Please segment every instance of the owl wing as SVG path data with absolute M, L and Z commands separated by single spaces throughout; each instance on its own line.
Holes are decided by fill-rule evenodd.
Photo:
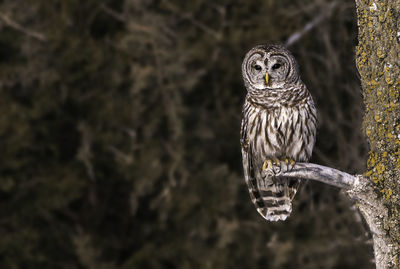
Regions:
M 254 164 L 253 165 L 254 156 L 254 152 L 251 144 L 248 139 L 247 134 L 247 123 L 243 119 L 241 129 L 241 144 L 242 156 L 243 166 L 245 181 L 247 185 L 251 200 L 255 205 L 260 214 L 265 215 L 259 210 L 265 208 L 265 204 L 261 196 L 257 181 Z
M 242 144 L 242 156 L 244 173 L 245 181 L 248 187 L 249 194 L 252 201 L 255 205 L 257 209 L 263 208 L 266 206 L 265 205 L 261 197 L 256 178 L 255 173 L 253 162 L 252 149 L 251 144 L 249 144 L 244 147 Z

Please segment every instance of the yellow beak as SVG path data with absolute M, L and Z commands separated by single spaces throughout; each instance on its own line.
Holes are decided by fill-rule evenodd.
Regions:
M 268 71 L 267 73 L 266 71 L 265 80 L 267 85 L 268 85 L 269 79 Z

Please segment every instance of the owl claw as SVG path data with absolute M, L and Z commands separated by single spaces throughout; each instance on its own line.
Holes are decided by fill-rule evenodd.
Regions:
M 276 176 L 278 174 L 283 170 L 281 169 L 282 163 L 278 158 L 274 158 L 273 161 L 273 171 Z
M 296 162 L 292 159 L 288 158 L 285 158 L 284 160 L 285 166 L 286 164 L 285 170 L 286 168 L 285 172 L 290 171 L 293 169 Z

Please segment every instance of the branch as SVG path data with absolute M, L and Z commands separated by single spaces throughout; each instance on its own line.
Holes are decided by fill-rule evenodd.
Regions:
M 306 179 L 314 180 L 337 187 L 344 189 L 348 189 L 352 188 L 359 183 L 359 178 L 333 168 L 311 163 L 296 163 L 292 170 L 285 172 L 276 174 L 276 176 L 295 177 L 295 178 Z
M 331 10 L 335 7 L 337 3 L 332 1 L 322 13 L 317 16 L 311 21 L 306 24 L 301 30 L 297 31 L 291 35 L 289 37 L 285 43 L 285 46 L 288 47 L 294 44 L 295 43 L 307 33 L 311 30 L 317 25 L 326 17 L 329 15 Z
M 106 5 L 101 3 L 100 8 L 102 10 L 109 15 L 115 19 L 121 22 L 125 23 L 126 21 L 126 19 L 124 15 L 119 13 L 116 11 L 110 8 Z
M 330 167 L 309 163 L 296 163 L 292 170 L 283 172 L 276 173 L 275 176 L 280 177 L 292 177 L 302 179 L 307 179 L 314 180 L 344 189 L 346 193 L 352 200 L 356 201 L 357 206 L 367 223 L 372 235 L 374 243 L 375 261 L 378 268 L 391 268 L 387 261 L 394 261 L 396 256 L 394 245 L 383 226 L 383 220 L 388 218 L 388 210 L 385 206 L 382 198 L 375 190 L 372 182 L 366 177 L 359 175 L 354 176 Z
M 122 14 L 110 8 L 104 4 L 102 4 L 101 6 L 100 4 L 100 9 L 110 16 L 118 21 L 123 23 L 127 23 L 127 21 L 126 17 Z M 147 25 L 142 25 L 137 23 L 132 20 L 130 20 L 129 23 L 129 27 L 137 31 L 152 34 L 156 34 L 153 28 Z
M 0 12 L 0 18 L 5 24 L 14 29 L 27 35 L 28 36 L 32 37 L 41 41 L 46 41 L 47 39 L 45 35 L 41 33 L 30 30 L 27 29 L 22 26 L 16 22 L 14 21 L 6 15 Z
M 190 22 L 191 23 L 195 26 L 212 36 L 216 39 L 219 40 L 222 38 L 221 34 L 195 18 L 193 14 L 189 12 L 185 13 L 178 9 L 178 7 L 170 1 L 168 0 L 164 0 L 163 2 L 168 6 L 169 10 L 179 17 Z
M 165 41 L 171 43 L 170 38 L 177 38 L 177 34 L 166 24 L 162 24 L 157 23 L 151 24 L 144 24 L 139 23 L 132 19 L 129 19 L 129 16 L 125 15 L 114 10 L 110 8 L 105 4 L 101 4 L 98 8 L 116 20 L 126 25 L 128 29 L 132 29 L 134 31 L 143 33 L 148 34 L 154 37 L 161 37 Z

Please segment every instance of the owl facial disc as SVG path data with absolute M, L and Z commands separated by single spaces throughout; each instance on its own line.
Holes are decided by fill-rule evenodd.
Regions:
M 245 57 L 242 64 L 242 73 L 245 84 L 248 91 L 259 90 L 280 89 L 285 87 L 285 85 L 296 83 L 299 79 L 297 64 L 291 53 L 285 48 L 281 46 L 273 46 L 259 45 L 250 50 Z

